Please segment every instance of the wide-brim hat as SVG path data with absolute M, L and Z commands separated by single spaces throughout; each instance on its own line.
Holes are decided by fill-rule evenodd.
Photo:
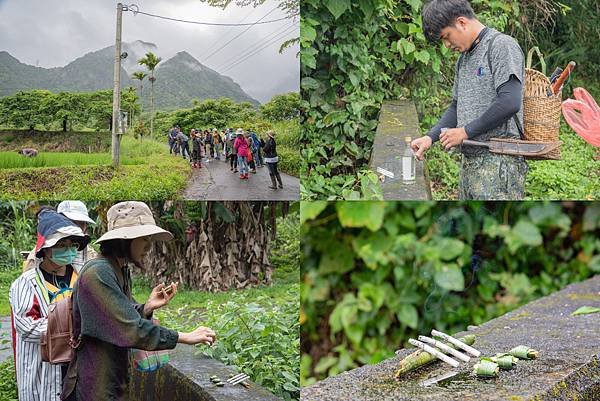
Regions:
M 58 205 L 57 210 L 58 213 L 62 214 L 68 218 L 73 221 L 84 222 L 94 224 L 96 222 L 89 217 L 87 208 L 83 202 L 79 201 L 70 201 L 66 200 L 68 201 L 63 201 Z
M 117 203 L 107 211 L 108 231 L 95 242 L 100 243 L 108 240 L 119 239 L 133 239 L 146 236 L 150 236 L 152 240 L 163 241 L 168 241 L 173 239 L 173 235 L 168 231 L 156 225 L 153 215 L 149 207 L 145 203 L 136 201 L 128 201 Z

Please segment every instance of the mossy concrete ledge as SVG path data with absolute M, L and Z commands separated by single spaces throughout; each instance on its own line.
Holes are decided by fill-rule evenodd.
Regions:
M 379 120 L 370 160 L 369 168 L 380 176 L 382 175 L 378 168 L 386 170 L 394 174 L 394 178 L 385 176 L 384 182 L 380 182 L 384 200 L 428 200 L 432 199 L 428 170 L 425 162 L 417 161 L 416 170 L 416 182 L 409 185 L 403 183 L 401 158 L 405 147 L 405 137 L 413 139 L 421 136 L 416 108 L 413 102 L 403 99 L 398 100 L 388 100 L 384 102 L 380 111 Z
M 500 371 L 498 379 L 477 379 L 471 372 L 477 358 L 459 366 L 457 376 L 429 387 L 420 386 L 423 380 L 436 377 L 453 369 L 447 365 L 437 362 L 407 374 L 399 380 L 393 379 L 400 360 L 415 350 L 403 349 L 400 354 L 377 365 L 362 367 L 322 381 L 301 391 L 301 400 L 306 401 L 382 401 L 386 400 L 405 401 L 493 401 L 497 400 L 520 401 L 600 401 L 600 314 L 571 316 L 572 312 L 583 306 L 600 306 L 600 275 L 584 282 L 573 284 L 560 291 L 526 305 L 469 331 L 477 336 L 474 346 L 486 356 L 508 351 L 517 345 L 527 345 L 539 351 L 539 359 L 520 362 L 510 371 Z
M 271 393 L 257 385 L 248 381 L 250 388 L 246 388 L 241 385 L 231 385 L 227 383 L 222 387 L 218 387 L 210 381 L 210 376 L 217 375 L 224 383 L 231 374 L 238 373 L 231 368 L 213 359 L 194 354 L 198 349 L 190 345 L 178 344 L 176 348 L 170 353 L 170 363 L 154 372 L 146 373 L 135 371 L 130 386 L 130 401 L 160 401 L 165 400 L 188 401 L 274 401 L 279 399 Z

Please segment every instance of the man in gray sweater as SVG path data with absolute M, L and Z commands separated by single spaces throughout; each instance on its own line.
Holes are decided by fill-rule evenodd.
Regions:
M 520 138 L 523 124 L 524 54 L 515 39 L 483 25 L 476 17 L 468 0 L 432 0 L 425 5 L 423 12 L 423 30 L 429 41 L 441 40 L 447 48 L 462 53 L 456 65 L 452 103 L 440 120 L 426 135 L 413 141 L 411 146 L 417 157 L 422 160 L 425 152 L 438 140 L 446 151 L 458 146 L 462 153 L 459 192 L 459 199 L 500 200 L 518 200 L 524 198 L 524 186 L 528 167 L 523 157 L 493 154 L 484 149 L 462 145 L 463 140 L 487 141 L 491 138 Z

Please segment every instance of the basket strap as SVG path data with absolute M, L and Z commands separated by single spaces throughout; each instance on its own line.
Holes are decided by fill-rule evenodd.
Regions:
M 532 65 L 532 61 L 534 51 L 537 54 L 541 64 L 542 70 L 541 72 L 545 75 L 546 75 L 546 64 L 543 56 L 538 47 L 536 46 L 529 50 L 527 57 L 527 62 L 526 67 L 531 70 Z

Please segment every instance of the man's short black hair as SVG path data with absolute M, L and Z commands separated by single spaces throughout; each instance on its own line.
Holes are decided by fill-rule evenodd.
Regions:
M 423 26 L 423 30 L 426 37 L 430 42 L 434 42 L 440 39 L 441 32 L 444 28 L 452 26 L 456 23 L 456 19 L 461 16 L 471 19 L 477 18 L 468 0 L 431 0 L 424 6 L 422 14 Z

